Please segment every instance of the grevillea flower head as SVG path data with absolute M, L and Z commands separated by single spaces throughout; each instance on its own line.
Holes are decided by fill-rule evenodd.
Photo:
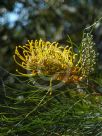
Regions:
M 92 58 L 89 57 L 94 54 L 95 57 L 95 51 L 94 53 L 92 38 L 89 36 L 87 36 L 85 40 L 85 37 L 82 42 L 82 50 L 80 54 L 79 61 L 78 58 L 78 54 L 77 54 L 74 52 L 72 47 L 68 46 L 64 47 L 60 45 L 56 42 L 50 43 L 52 42 L 46 42 L 40 39 L 38 42 L 38 40 L 32 41 L 34 40 L 28 41 L 28 43 L 22 46 L 17 46 L 15 50 L 14 58 L 15 62 L 23 68 L 30 72 L 30 74 L 27 73 L 25 74 L 18 71 L 18 73 L 24 76 L 32 76 L 40 74 L 44 75 L 53 76 L 54 74 L 54 79 L 63 81 L 68 83 L 70 82 L 75 83 L 73 82 L 77 82 L 88 76 L 90 71 L 93 67 L 93 65 L 95 62 L 95 58 L 94 56 L 92 61 L 91 60 Z M 83 57 L 83 52 L 85 52 L 84 56 Z M 86 44 L 86 39 L 88 40 Z M 87 49 L 88 47 L 88 51 Z M 86 45 L 88 46 L 85 46 Z

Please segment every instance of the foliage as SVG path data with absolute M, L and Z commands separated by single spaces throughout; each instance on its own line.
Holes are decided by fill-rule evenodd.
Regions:
M 77 88 L 75 84 L 69 85 L 65 85 L 59 89 L 53 90 L 52 94 L 50 96 L 49 90 L 39 89 L 26 83 L 20 80 L 17 85 L 17 83 L 12 85 L 10 84 L 6 84 L 6 97 L 5 95 L 4 100 L 5 101 L 0 104 L 0 135 L 5 136 L 11 135 L 12 136 L 28 136 L 26 135 L 33 136 L 49 136 L 47 135 L 54 136 L 93 136 L 100 136 L 102 135 L 101 131 L 102 125 L 102 110 L 101 106 L 102 100 L 102 96 L 96 92 L 94 84 L 91 85 L 91 80 L 89 81 L 89 85 L 85 84 L 85 81 L 80 84 L 83 91 L 79 92 L 79 88 Z M 94 86 L 94 89 L 91 87 Z M 22 83 L 22 87 L 21 89 L 21 85 Z

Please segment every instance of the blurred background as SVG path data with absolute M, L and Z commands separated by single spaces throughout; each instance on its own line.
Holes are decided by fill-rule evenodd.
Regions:
M 82 34 L 84 29 L 92 24 L 101 17 L 102 17 L 102 0 L 0 0 L 0 66 L 1 66 L 8 71 L 11 72 L 15 73 L 15 64 L 12 56 L 13 56 L 15 48 L 15 46 L 23 44 L 27 42 L 27 40 L 36 39 L 40 39 L 52 41 L 57 41 L 64 44 L 66 43 L 67 35 L 69 35 L 75 43 L 80 44 L 82 38 Z M 99 62 L 98 69 L 101 70 L 102 68 L 102 53 L 101 55 L 102 49 L 102 25 L 101 20 L 95 27 L 94 32 L 93 30 L 94 40 L 96 44 L 96 48 L 99 54 L 98 57 Z

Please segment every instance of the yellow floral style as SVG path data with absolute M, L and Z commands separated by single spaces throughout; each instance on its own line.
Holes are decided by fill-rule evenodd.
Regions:
M 85 78 L 89 75 L 89 70 L 90 72 L 93 67 L 93 64 L 89 62 L 90 58 L 90 52 L 88 55 L 88 63 L 87 60 L 87 50 L 85 50 L 84 44 L 82 41 L 82 51 L 78 54 L 76 54 L 73 50 L 73 48 L 68 46 L 64 47 L 60 45 L 56 42 L 50 43 L 52 42 L 46 42 L 40 39 L 38 42 L 38 40 L 32 41 L 34 40 L 28 41 L 28 43 L 22 46 L 17 46 L 15 50 L 14 59 L 16 63 L 24 69 L 30 72 L 28 73 L 22 73 L 17 70 L 19 74 L 20 74 L 24 76 L 34 76 L 40 74 L 44 75 L 53 76 L 55 80 L 60 80 L 64 82 L 70 83 L 74 83 L 84 79 Z M 83 55 L 83 51 L 84 51 L 86 56 Z M 94 51 L 92 46 L 91 48 L 91 52 L 92 50 Z M 92 43 L 91 41 L 91 45 L 93 46 Z M 94 60 L 93 60 L 94 62 L 96 61 Z M 87 47 L 88 48 L 89 44 Z M 84 66 L 83 64 L 84 62 Z M 92 56 L 92 53 L 91 54 Z M 87 68 L 84 68 L 85 67 Z

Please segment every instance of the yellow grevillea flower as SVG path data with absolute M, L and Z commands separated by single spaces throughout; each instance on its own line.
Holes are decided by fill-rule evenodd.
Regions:
M 18 71 L 19 73 L 20 74 L 24 76 L 31 76 L 41 74 L 43 75 L 54 76 L 54 79 L 59 80 L 66 82 L 77 82 L 81 80 L 86 76 L 89 74 L 87 72 L 86 74 L 82 63 L 82 57 L 83 59 L 82 53 L 80 53 L 81 59 L 80 57 L 78 61 L 78 54 L 77 54 L 74 52 L 72 47 L 67 47 L 69 46 L 64 47 L 60 46 L 57 42 L 50 43 L 52 42 L 46 42 L 40 39 L 38 42 L 38 40 L 32 41 L 34 40 L 28 41 L 28 43 L 22 46 L 17 46 L 15 50 L 15 52 L 14 59 L 16 63 L 26 70 L 30 72 L 30 74 L 27 73 L 25 74 Z M 83 62 L 86 63 L 88 62 Z

